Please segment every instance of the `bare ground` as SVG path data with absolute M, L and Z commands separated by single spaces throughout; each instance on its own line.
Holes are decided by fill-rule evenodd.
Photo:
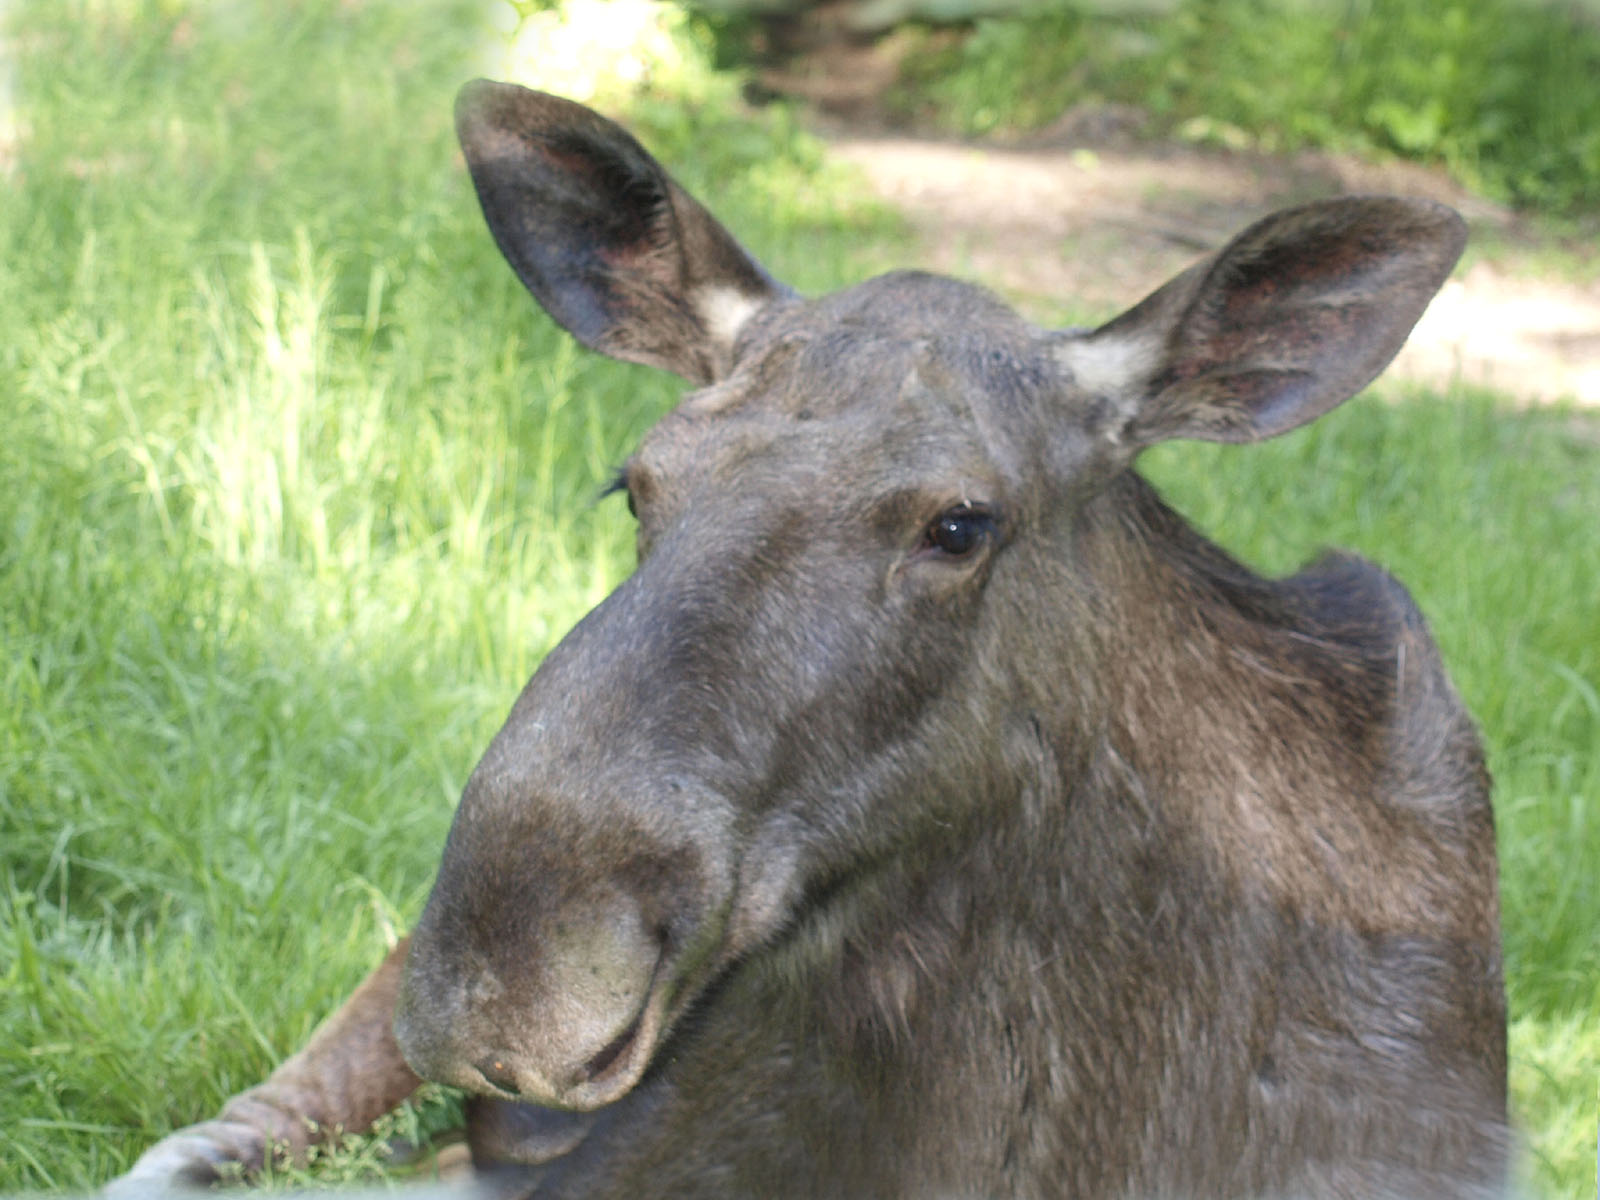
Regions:
M 1089 129 L 1065 126 L 1029 148 L 1006 148 L 911 136 L 860 133 L 858 124 L 836 123 L 824 131 L 837 157 L 860 168 L 880 197 L 903 211 L 918 235 L 920 264 L 987 282 L 1039 319 L 1068 311 L 1083 319 L 1119 311 L 1260 216 L 1280 206 L 1345 192 L 1387 192 L 1430 197 L 1456 206 L 1473 224 L 1476 245 L 1419 323 L 1389 375 L 1443 385 L 1458 379 L 1495 388 L 1523 403 L 1569 399 L 1600 408 L 1600 280 L 1544 271 L 1560 252 L 1513 215 L 1465 192 L 1441 173 L 1404 163 L 1377 165 L 1325 154 L 1270 156 L 1137 142 L 1119 133 L 1115 112 L 1087 115 Z M 1110 126 L 1110 136 L 1094 136 L 1094 121 Z

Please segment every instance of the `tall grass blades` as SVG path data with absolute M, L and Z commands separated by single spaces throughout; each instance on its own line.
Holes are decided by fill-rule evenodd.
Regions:
M 669 379 L 583 355 L 534 310 L 486 236 L 449 129 L 454 90 L 508 47 L 489 3 L 24 0 L 6 12 L 19 130 L 0 230 L 0 888 L 0 1190 L 88 1187 L 120 1170 L 158 1132 L 200 1118 L 294 1047 L 417 913 L 464 776 L 544 651 L 632 568 L 632 531 L 619 503 L 596 504 L 603 481 L 680 389 Z M 734 81 L 694 75 L 692 39 L 675 83 L 708 102 L 698 107 L 635 88 L 645 135 L 679 156 L 778 266 L 814 286 L 845 273 L 848 223 L 887 230 L 869 208 L 850 201 L 818 150 L 782 113 L 751 123 L 731 114 Z M 665 37 L 689 38 L 683 19 L 663 14 Z

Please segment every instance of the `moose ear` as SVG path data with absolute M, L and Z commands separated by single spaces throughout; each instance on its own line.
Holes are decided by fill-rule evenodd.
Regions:
M 1461 254 L 1466 227 L 1454 210 L 1430 202 L 1392 197 L 1346 197 L 1281 211 L 1253 225 L 1215 255 L 1180 275 L 1124 314 L 1089 334 L 1064 337 L 1058 355 L 1079 389 L 1101 398 L 1107 438 L 1133 451 L 1170 437 L 1248 443 L 1287 432 L 1329 411 L 1372 381 L 1391 360 Z
M 620 126 L 573 102 L 513 85 L 479 80 L 463 86 L 456 103 L 457 132 L 487 222 L 502 253 L 540 304 L 584 345 L 618 358 L 669 369 L 702 385 L 726 374 L 740 327 L 763 305 L 788 293 Z

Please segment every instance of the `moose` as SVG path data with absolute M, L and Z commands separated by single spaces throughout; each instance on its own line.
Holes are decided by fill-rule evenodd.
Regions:
M 1497 1195 L 1507 1166 L 1505 1024 L 1493 820 L 1481 744 L 1419 612 L 1399 582 L 1362 558 L 1331 552 L 1282 580 L 1258 576 L 1190 527 L 1132 467 L 1141 450 L 1171 438 L 1250 444 L 1303 426 L 1362 390 L 1389 363 L 1464 248 L 1465 226 L 1451 209 L 1415 199 L 1346 196 L 1276 212 L 1098 329 L 1038 329 L 977 285 L 903 270 L 812 300 L 776 281 L 618 124 L 563 98 L 478 80 L 457 101 L 458 133 L 488 226 L 511 267 L 551 317 L 592 350 L 673 371 L 696 387 L 644 437 L 618 477 L 638 526 L 638 568 L 541 663 L 467 783 L 418 925 L 298 1054 L 207 1122 L 159 1141 L 115 1187 L 197 1182 L 369 1123 L 428 1079 L 464 1089 L 474 1165 L 515 1196 L 1355 1197 Z

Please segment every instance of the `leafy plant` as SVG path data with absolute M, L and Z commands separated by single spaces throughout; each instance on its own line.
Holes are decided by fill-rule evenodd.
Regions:
M 1318 147 L 1392 154 L 1446 165 L 1467 183 L 1500 200 L 1557 213 L 1592 211 L 1600 202 L 1600 17 L 1594 11 L 1521 0 L 1178 0 L 1163 11 L 1131 14 L 1091 3 L 1040 5 L 1022 17 L 978 22 L 967 39 L 910 59 L 897 104 L 967 133 L 1016 132 L 1042 126 L 1076 103 L 1112 100 L 1145 106 L 1165 129 L 1215 137 L 1225 130 L 1267 150 Z

